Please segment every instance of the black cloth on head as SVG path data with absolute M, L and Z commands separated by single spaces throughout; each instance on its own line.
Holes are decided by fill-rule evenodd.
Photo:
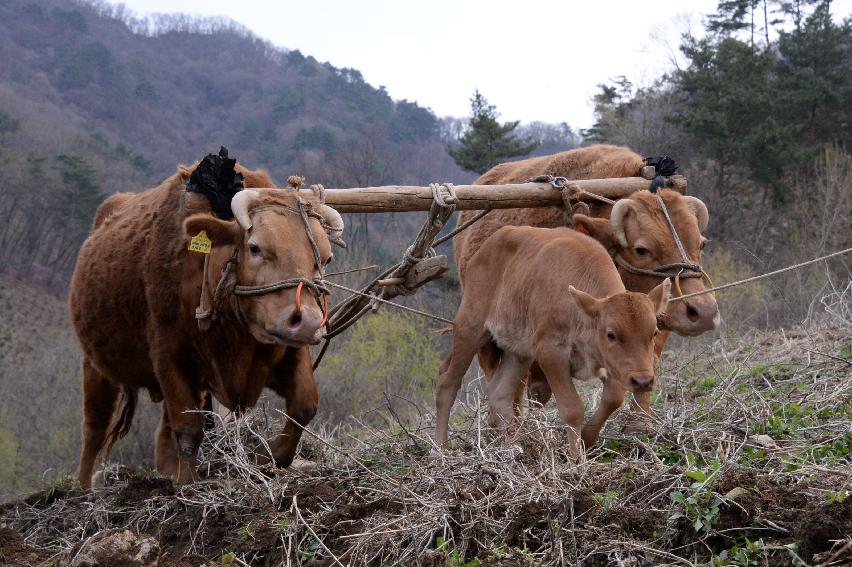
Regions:
M 231 200 L 236 193 L 244 189 L 243 175 L 235 171 L 236 159 L 229 159 L 227 147 L 222 146 L 218 155 L 208 154 L 192 172 L 186 184 L 186 191 L 203 194 L 209 199 L 214 213 L 217 217 L 226 220 L 232 219 Z

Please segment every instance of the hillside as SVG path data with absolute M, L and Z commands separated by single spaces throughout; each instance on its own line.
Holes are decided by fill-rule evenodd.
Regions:
M 304 150 L 318 150 L 326 153 L 358 136 L 369 135 L 386 139 L 416 154 L 439 146 L 436 117 L 428 110 L 406 101 L 394 102 L 385 91 L 366 84 L 357 70 L 333 68 L 299 52 L 277 50 L 232 22 L 183 19 L 161 20 L 144 34 L 131 30 L 134 20 L 120 9 L 104 4 L 51 0 L 11 0 L 0 5 L 0 80 L 17 99 L 77 116 L 85 121 L 81 129 L 105 136 L 110 142 L 124 144 L 137 159 L 139 167 L 157 180 L 171 173 L 176 162 L 194 161 L 206 150 L 224 144 L 247 163 L 270 168 L 278 176 L 284 175 Z M 453 172 L 450 159 L 437 153 L 430 158 L 435 176 Z M 14 116 L 17 103 L 7 98 L 1 104 Z
M 852 559 L 852 503 L 850 479 L 852 384 L 849 380 L 852 340 L 848 324 L 822 320 L 819 324 L 775 333 L 759 333 L 665 355 L 652 434 L 622 434 L 623 412 L 604 430 L 603 442 L 578 464 L 567 457 L 555 408 L 531 409 L 518 435 L 507 442 L 491 440 L 477 387 L 470 388 L 453 421 L 454 447 L 442 453 L 433 445 L 434 415 L 424 407 L 419 421 L 406 424 L 391 420 L 379 429 L 311 427 L 300 453 L 312 463 L 286 472 L 257 468 L 246 453 L 277 414 L 259 409 L 210 433 L 202 446 L 204 482 L 179 488 L 147 469 L 107 468 L 103 487 L 82 494 L 68 481 L 0 508 L 7 564 L 34 565 L 48 558 L 105 554 L 108 541 L 129 541 L 134 553 L 142 548 L 159 566 L 376 564 L 472 566 L 479 565 L 842 565 Z

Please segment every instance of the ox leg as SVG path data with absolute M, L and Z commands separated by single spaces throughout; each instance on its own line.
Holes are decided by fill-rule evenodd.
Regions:
M 530 368 L 527 377 L 528 394 L 530 399 L 542 405 L 546 404 L 552 396 L 552 391 L 545 375 L 538 363 L 534 362 Z
M 527 391 L 529 399 L 533 402 L 544 405 L 548 402 L 552 395 L 552 393 L 546 379 L 537 362 L 533 362 L 526 374 L 518 385 L 515 396 L 515 415 L 519 418 L 523 416 L 525 407 L 524 400 L 524 392 Z
M 588 422 L 582 429 L 582 438 L 586 447 L 591 447 L 597 440 L 600 432 L 604 424 L 611 414 L 622 405 L 626 392 L 623 387 L 608 380 L 604 386 L 600 405 Z
M 270 444 L 273 459 L 277 467 L 288 467 L 295 458 L 297 447 L 304 428 L 315 416 L 318 404 L 318 393 L 312 367 L 310 352 L 306 346 L 298 349 L 290 349 L 284 359 L 274 371 L 267 384 L 271 389 L 286 399 L 286 410 L 289 417 L 280 436 Z
M 170 475 L 179 485 L 197 481 L 197 452 L 203 438 L 203 414 L 195 411 L 200 409 L 201 394 L 192 382 L 174 363 L 166 359 L 162 359 L 155 370 L 163 391 L 165 410 L 177 453 L 177 471 L 170 471 L 168 467 L 157 471 L 164 475 Z
M 95 369 L 88 358 L 84 358 L 82 369 L 83 373 L 83 398 L 82 445 L 80 461 L 78 471 L 78 480 L 85 489 L 90 488 L 94 464 L 97 457 L 104 445 L 107 431 L 111 421 L 119 393 L 119 389 Z
M 436 388 L 436 441 L 441 446 L 445 446 L 448 439 L 449 416 L 465 374 L 475 354 L 483 347 L 490 342 L 490 335 L 482 328 L 463 327 L 457 323 L 454 330 L 452 353 L 442 363 Z
M 491 380 L 499 365 L 502 352 L 493 341 L 488 341 L 477 353 L 477 361 L 483 373 L 486 383 Z
M 490 425 L 504 434 L 513 422 L 516 414 L 517 405 L 516 401 L 518 390 L 523 394 L 523 377 L 530 365 L 530 361 L 522 359 L 512 352 L 504 351 L 502 358 L 491 382 L 488 383 L 488 396 L 490 411 L 489 419 Z
M 580 436 L 584 414 L 584 405 L 575 387 L 570 373 L 569 358 L 562 348 L 551 345 L 538 348 L 536 355 L 536 360 L 555 398 L 562 421 L 568 426 L 567 433 L 569 453 L 576 458 L 582 454 L 582 449 L 580 445 Z
M 179 472 L 179 456 L 172 429 L 169 420 L 167 409 L 165 403 L 161 409 L 161 418 L 157 433 L 155 445 L 155 461 L 157 471 L 162 475 L 167 477 L 178 478 Z

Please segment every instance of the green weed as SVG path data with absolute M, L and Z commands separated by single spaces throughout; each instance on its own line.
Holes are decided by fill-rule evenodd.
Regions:
M 481 560 L 475 557 L 469 561 L 465 562 L 458 549 L 453 548 L 451 551 L 449 548 L 449 542 L 440 536 L 436 538 L 437 549 L 444 552 L 447 557 L 447 563 L 449 567 L 475 567 L 481 564 Z
M 683 475 L 695 481 L 690 486 L 686 492 L 675 491 L 670 494 L 672 502 L 681 506 L 682 510 L 671 515 L 669 519 L 674 520 L 685 518 L 691 522 L 696 532 L 702 531 L 709 532 L 712 526 L 718 518 L 721 499 L 713 493 L 712 487 L 715 483 L 715 474 L 719 466 L 717 462 L 710 474 L 697 469 L 692 469 L 684 471 Z
M 712 389 L 718 384 L 719 380 L 717 376 L 712 375 L 708 375 L 697 381 L 696 386 L 700 389 L 706 392 Z
M 849 495 L 849 493 L 846 489 L 842 489 L 838 491 L 826 491 L 826 504 L 831 505 L 836 503 L 840 503 L 844 502 Z
M 596 504 L 600 506 L 603 511 L 610 511 L 617 502 L 618 496 L 618 492 L 610 490 L 603 493 L 593 493 L 592 498 Z
M 716 565 L 723 566 L 729 566 L 748 567 L 754 565 L 763 565 L 768 556 L 762 539 L 751 541 L 746 537 L 742 537 L 728 550 L 724 550 L 716 556 L 714 558 Z

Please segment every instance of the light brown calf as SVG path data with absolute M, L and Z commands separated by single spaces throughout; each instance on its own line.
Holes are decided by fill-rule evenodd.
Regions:
M 648 392 L 654 387 L 654 339 L 657 334 L 656 317 L 667 308 L 671 281 L 665 280 L 648 294 L 627 292 L 605 247 L 592 238 L 567 228 L 502 227 L 486 240 L 468 263 L 464 294 L 454 323 L 452 352 L 441 367 L 437 390 L 437 442 L 442 445 L 447 442 L 449 415 L 465 373 L 476 352 L 493 341 L 502 354 L 487 388 L 492 426 L 505 429 L 512 420 L 514 395 L 533 361 L 540 367 L 555 397 L 563 423 L 569 425 L 569 444 L 571 452 L 578 455 L 580 432 L 586 448 L 595 442 L 606 419 L 622 404 L 626 392 Z M 582 426 L 584 407 L 572 379 L 589 379 L 597 375 L 605 385 L 601 403 L 587 424 Z

